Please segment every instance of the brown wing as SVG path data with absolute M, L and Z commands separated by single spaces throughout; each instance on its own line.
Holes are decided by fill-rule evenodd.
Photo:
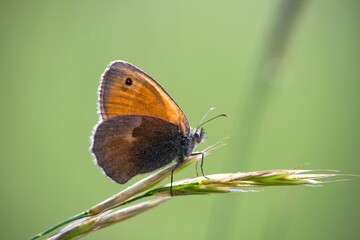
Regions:
M 188 133 L 189 129 L 188 121 L 182 111 L 174 101 L 156 81 L 144 72 L 133 65 L 123 61 L 115 61 L 110 63 L 102 76 L 101 85 L 99 91 L 99 110 L 102 120 L 105 120 L 117 116 L 127 114 L 136 114 L 156 117 L 167 121 L 179 126 L 179 129 L 184 133 Z
M 164 166 L 177 158 L 182 158 L 188 150 L 186 145 L 184 145 L 183 137 L 179 132 L 178 126 L 164 120 L 147 116 L 135 115 L 124 115 L 111 118 L 100 123 L 95 130 L 93 137 L 92 149 L 97 163 L 103 170 L 105 174 L 113 180 L 121 184 L 126 183 L 129 179 L 138 174 L 150 172 Z

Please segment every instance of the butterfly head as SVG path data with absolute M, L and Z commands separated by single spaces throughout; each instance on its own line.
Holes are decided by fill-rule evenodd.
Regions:
M 184 155 L 188 156 L 191 155 L 193 150 L 195 146 L 203 141 L 205 137 L 205 132 L 204 128 L 192 128 L 191 131 L 184 140 Z
M 204 140 L 205 136 L 206 132 L 205 134 L 205 129 L 203 128 L 199 128 L 201 129 L 195 128 L 197 129 L 193 129 L 193 131 L 191 135 L 192 135 L 193 141 L 195 144 L 199 144 L 200 143 Z

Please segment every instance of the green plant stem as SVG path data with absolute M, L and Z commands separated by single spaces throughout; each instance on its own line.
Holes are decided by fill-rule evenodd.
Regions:
M 32 238 L 30 239 L 33 240 L 38 239 L 44 236 L 65 225 L 75 221 L 76 220 L 81 219 L 85 217 L 89 216 L 89 215 L 88 211 L 83 211 L 85 212 L 80 213 L 69 218 L 57 224 L 42 232 L 36 235 Z

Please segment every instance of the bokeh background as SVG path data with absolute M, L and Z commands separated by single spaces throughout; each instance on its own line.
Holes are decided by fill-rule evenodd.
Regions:
M 360 173 L 360 26 L 360 2 L 355 0 L 279 1 L 99 1 L 72 0 L 68 1 L 0 1 L 1 127 L 1 232 L 0 239 L 26 239 L 60 221 L 84 210 L 125 188 L 106 179 L 94 164 L 89 151 L 91 130 L 98 120 L 96 108 L 99 77 L 109 62 L 116 59 L 126 60 L 138 66 L 157 79 L 182 108 L 193 127 L 210 107 L 216 107 L 216 113 L 226 113 L 229 117 L 211 122 L 206 127 L 209 137 L 198 149 L 204 148 L 230 135 L 226 146 L 214 152 L 206 158 L 206 174 L 225 172 L 246 171 L 295 167 L 310 163 L 306 168 L 317 169 L 337 169 L 344 173 Z M 187 197 L 177 198 L 157 208 L 124 222 L 88 235 L 87 239 L 342 239 L 354 239 L 360 235 L 359 179 L 352 177 L 350 181 L 331 183 L 319 188 L 303 187 L 272 187 L 258 193 L 225 194 L 207 197 Z M 175 175 L 175 179 L 194 176 L 194 167 Z

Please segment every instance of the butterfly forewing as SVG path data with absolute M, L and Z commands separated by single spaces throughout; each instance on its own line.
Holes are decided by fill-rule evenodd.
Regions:
M 189 131 L 189 127 L 187 119 L 181 110 L 168 94 L 165 91 L 154 79 L 141 70 L 129 63 L 121 61 L 116 61 L 109 64 L 109 65 L 102 76 L 102 81 L 99 92 L 99 109 L 101 117 L 104 120 L 120 115 L 131 114 L 136 114 L 150 116 L 159 118 L 179 126 L 179 130 L 186 135 Z

